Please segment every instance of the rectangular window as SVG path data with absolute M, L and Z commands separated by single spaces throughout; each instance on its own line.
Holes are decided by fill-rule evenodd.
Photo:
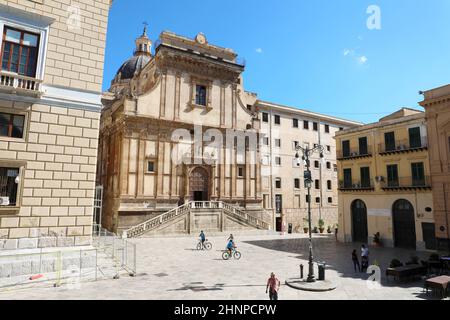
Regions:
M 330 133 L 330 126 L 329 125 L 325 125 L 325 133 Z
M 296 189 L 300 189 L 300 179 L 296 178 L 298 179 L 294 179 L 294 188 Z
M 0 113 L 0 136 L 6 137 L 19 138 L 23 138 L 24 132 L 24 128 L 25 116 L 5 113 Z
M 342 154 L 344 158 L 346 157 L 350 157 L 350 141 L 348 140 L 344 140 L 346 141 L 342 141 Z
M 411 149 L 418 148 L 422 148 L 421 133 L 420 127 L 415 127 L 417 128 L 410 128 L 409 131 L 409 139 L 410 147 Z
M 296 148 L 298 148 L 300 144 L 299 141 L 293 141 L 293 149 L 296 150 L 298 149 Z
M 327 182 L 327 188 L 328 190 L 332 190 L 332 182 L 333 181 L 329 180 Z
M 275 139 L 275 147 L 280 148 L 281 146 L 281 139 Z
M 275 115 L 274 118 L 274 122 L 276 125 L 280 125 L 281 123 L 281 119 L 279 115 Z
M 360 168 L 361 186 L 361 187 L 366 188 L 370 188 L 371 184 L 370 177 L 370 168 L 368 167 L 364 167 Z
M 293 122 L 293 126 L 294 128 L 298 128 L 299 127 L 299 123 L 297 118 L 296 120 L 294 117 Z
M 269 146 L 269 138 L 268 137 L 264 137 L 263 140 L 263 145 L 268 146 Z
M 268 123 L 269 121 L 269 117 L 268 113 L 263 112 L 262 114 L 262 118 L 263 122 Z
M 316 197 L 316 203 L 319 204 L 321 199 L 320 197 Z
M 196 104 L 202 106 L 207 106 L 207 90 L 206 86 L 202 85 L 196 85 Z
M 331 204 L 333 203 L 333 198 L 332 197 L 328 197 L 328 203 Z
M 0 207 L 12 206 L 16 206 L 17 199 L 18 185 L 16 182 L 16 179 L 19 175 L 19 169 L 17 168 L 0 167 Z
M 11 72 L 30 77 L 36 77 L 36 70 L 38 54 L 39 35 L 30 33 L 8 27 L 4 28 L 2 47 L 2 70 Z
M 344 169 L 344 188 L 351 188 L 352 186 L 352 170 L 350 169 Z
M 281 157 L 275 157 L 275 163 L 277 166 L 281 166 Z
M 367 155 L 368 153 L 368 144 L 367 137 L 363 137 L 359 138 L 359 154 L 362 155 Z
M 412 185 L 415 186 L 425 186 L 425 182 L 424 165 L 423 163 L 413 163 L 411 164 L 412 178 Z
M 309 203 L 310 201 L 310 196 L 306 195 L 306 203 Z
M 320 180 L 315 180 L 315 189 L 318 190 L 320 189 Z
M 396 148 L 395 137 L 395 133 L 393 132 L 389 132 L 385 133 L 385 151 L 394 151 Z
M 245 169 L 243 166 L 239 166 L 238 169 L 238 176 L 239 178 L 243 178 L 244 177 Z
M 154 173 L 155 171 L 154 165 L 154 161 L 148 161 L 148 166 L 147 171 L 151 173 Z
M 388 165 L 387 168 L 387 179 L 388 187 L 397 187 L 399 186 L 398 167 L 397 165 Z
M 304 122 L 303 120 L 303 126 L 305 130 L 309 130 L 309 122 L 305 120 Z
M 317 122 L 313 122 L 313 129 L 314 131 L 318 131 L 318 123 Z
M 320 168 L 320 162 L 316 160 L 315 162 L 314 160 L 314 167 L 316 168 Z
M 275 181 L 275 186 L 277 189 L 281 189 L 281 178 L 277 178 Z
M 326 146 L 327 152 L 331 152 L 331 146 L 328 145 Z
M 327 162 L 326 165 L 327 169 L 331 170 L 331 162 Z

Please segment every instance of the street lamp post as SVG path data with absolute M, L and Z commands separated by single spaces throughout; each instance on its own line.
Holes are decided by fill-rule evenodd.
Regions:
M 298 162 L 300 162 L 300 156 L 299 154 L 300 150 L 303 154 L 302 159 L 305 163 L 305 167 L 304 178 L 305 186 L 308 191 L 308 213 L 309 235 L 309 270 L 307 280 L 310 283 L 315 282 L 313 259 L 312 231 L 311 206 L 311 197 L 312 177 L 310 167 L 310 156 L 316 152 L 319 152 L 322 160 L 324 157 L 323 153 L 324 149 L 322 145 L 318 145 L 311 149 L 299 146 L 295 147 L 297 152 L 295 156 Z

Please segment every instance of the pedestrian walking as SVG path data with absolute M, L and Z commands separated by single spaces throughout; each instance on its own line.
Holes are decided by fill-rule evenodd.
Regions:
M 358 257 L 356 249 L 354 251 L 353 249 L 352 255 L 352 259 L 355 272 L 361 272 L 361 268 Z
M 271 301 L 275 301 L 278 300 L 278 294 L 280 287 L 280 282 L 276 277 L 274 273 L 272 272 L 270 277 L 267 282 L 266 290 L 266 294 L 269 293 L 269 298 Z
M 361 250 L 361 271 L 363 272 L 367 271 L 367 270 L 369 266 L 369 249 L 364 245 L 362 245 Z

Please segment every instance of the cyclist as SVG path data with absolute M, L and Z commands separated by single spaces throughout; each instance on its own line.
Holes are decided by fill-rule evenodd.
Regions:
M 235 247 L 236 248 L 234 241 L 231 238 L 228 243 L 226 248 L 230 256 L 232 255 L 232 251 Z
M 204 244 L 206 240 L 206 237 L 203 231 L 204 230 L 202 230 L 199 236 L 202 244 L 202 247 L 204 247 Z

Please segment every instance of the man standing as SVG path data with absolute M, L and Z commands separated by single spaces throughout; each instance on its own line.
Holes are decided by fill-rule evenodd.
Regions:
M 362 245 L 361 250 L 361 271 L 363 272 L 367 271 L 367 270 L 369 266 L 369 249 L 364 245 Z
M 274 300 L 274 301 L 278 300 L 278 292 L 280 288 L 280 282 L 276 277 L 274 273 L 271 273 L 271 275 L 267 282 L 266 291 L 266 295 L 269 291 L 269 296 L 270 300 Z

